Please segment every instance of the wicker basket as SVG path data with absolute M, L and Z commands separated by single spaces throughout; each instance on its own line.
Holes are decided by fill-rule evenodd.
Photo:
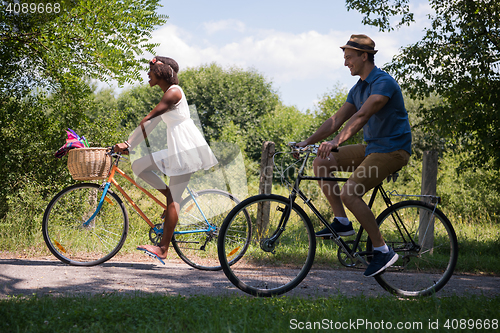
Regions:
M 111 167 L 111 156 L 106 155 L 107 148 L 79 148 L 75 149 L 71 149 L 68 154 L 68 161 L 67 165 L 70 173 L 75 180 L 92 180 L 105 179 L 107 176 Z

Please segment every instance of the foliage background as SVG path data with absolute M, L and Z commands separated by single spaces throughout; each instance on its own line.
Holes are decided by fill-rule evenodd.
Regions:
M 94 146 L 107 146 L 124 140 L 142 117 L 158 103 L 162 93 L 160 89 L 138 84 L 116 96 L 113 88 L 98 90 L 91 83 L 93 79 L 133 82 L 147 61 L 140 60 L 143 53 L 155 47 L 147 42 L 152 30 L 168 18 L 156 14 L 157 0 L 109 0 L 71 2 L 61 15 L 48 17 L 19 17 L 0 11 L 0 181 L 4 184 L 0 189 L 0 251 L 44 247 L 39 233 L 44 209 L 55 193 L 73 181 L 67 171 L 65 159 L 57 160 L 52 156 L 65 141 L 65 131 L 68 127 L 86 136 Z M 498 27 L 498 4 L 493 1 L 457 1 L 430 1 L 436 9 L 437 16 L 421 42 L 404 49 L 386 69 L 396 76 L 406 92 L 405 102 L 409 113 L 414 140 L 412 160 L 402 172 L 396 189 L 402 193 L 420 193 L 422 151 L 433 149 L 440 153 L 438 192 L 443 198 L 443 208 L 454 222 L 472 225 L 499 224 L 500 192 L 498 125 L 499 114 Z M 303 140 L 344 103 L 347 91 L 335 85 L 320 96 L 320 101 L 313 109 L 302 112 L 292 106 L 284 105 L 272 82 L 256 70 L 233 67 L 225 68 L 213 63 L 181 70 L 179 77 L 189 103 L 197 106 L 204 132 L 209 142 L 221 140 L 237 143 L 244 151 L 249 185 L 256 187 L 261 146 L 264 141 L 275 141 L 277 150 L 285 150 L 286 142 Z M 391 29 L 390 15 L 399 15 L 401 24 L 411 24 L 412 16 L 406 7 L 409 1 L 362 1 L 347 0 L 348 7 L 367 14 L 367 23 L 379 25 L 381 29 Z M 493 244 L 500 247 L 500 236 L 497 231 L 491 237 Z M 349 143 L 360 142 L 363 136 L 360 132 Z M 323 200 L 317 189 L 313 191 L 315 200 Z M 275 179 L 275 189 L 279 190 L 279 180 Z
M 430 0 L 429 2 L 435 14 L 430 16 L 431 26 L 425 29 L 425 35 L 419 42 L 402 48 L 400 52 L 386 68 L 389 72 L 393 73 L 403 89 L 409 93 L 412 98 L 422 98 L 434 95 L 441 96 L 442 103 L 420 107 L 417 112 L 426 125 L 425 130 L 431 134 L 437 133 L 446 137 L 456 150 L 467 151 L 468 159 L 462 159 L 460 168 L 490 164 L 499 170 L 500 164 L 500 28 L 500 2 L 491 0 Z M 377 27 L 382 31 L 389 31 L 400 25 L 409 25 L 414 21 L 410 8 L 411 0 L 346 0 L 347 8 L 356 10 L 365 15 L 363 23 Z
M 93 89 L 89 84 L 91 79 L 108 80 L 115 79 L 120 83 L 136 81 L 145 61 L 138 57 L 146 51 L 152 52 L 155 45 L 148 42 L 155 27 L 166 22 L 167 17 L 156 13 L 159 0 L 63 0 L 59 11 L 48 14 L 15 12 L 8 10 L 9 1 L 2 1 L 0 15 L 0 134 L 0 181 L 5 185 L 0 188 L 0 219 L 5 218 L 11 202 L 28 182 L 39 183 L 43 195 L 48 195 L 56 188 L 60 188 L 71 181 L 64 169 L 63 161 L 53 162 L 53 151 L 64 144 L 65 130 L 69 127 L 94 139 L 93 145 L 102 145 L 114 138 L 121 136 L 122 129 L 117 125 L 120 113 L 113 114 L 97 112 L 100 107 L 96 102 Z M 32 2 L 44 6 L 54 2 L 37 0 Z
M 67 171 L 64 159 L 54 159 L 53 154 L 64 142 L 64 124 L 68 124 L 91 140 L 92 145 L 107 146 L 124 140 L 142 117 L 161 99 L 162 90 L 144 85 L 138 85 L 124 91 L 116 97 L 111 89 L 95 90 L 89 85 L 78 89 L 80 98 L 75 100 L 62 93 L 43 97 L 23 99 L 21 103 L 12 98 L 9 111 L 2 114 L 9 118 L 18 111 L 18 117 L 32 117 L 32 121 L 23 124 L 23 129 L 32 133 L 28 136 L 17 135 L 15 131 L 4 131 L 2 147 L 11 147 L 5 152 L 11 155 L 2 170 L 2 177 L 8 180 L 11 191 L 6 193 L 8 209 L 0 225 L 0 246 L 5 249 L 11 246 L 8 239 L 15 236 L 21 240 L 16 247 L 44 247 L 39 233 L 43 212 L 48 202 L 63 186 L 74 183 Z M 193 98 L 188 98 L 190 104 L 200 102 L 198 109 L 203 116 L 204 130 L 209 141 L 223 140 L 236 143 L 243 149 L 250 192 L 253 195 L 258 187 L 260 151 L 264 141 L 275 141 L 277 151 L 286 151 L 286 143 L 305 139 L 346 100 L 346 91 L 336 86 L 322 96 L 315 109 L 304 113 L 293 107 L 283 105 L 272 88 L 272 83 L 255 71 L 236 68 L 222 68 L 214 63 L 196 68 L 187 68 L 178 75 L 185 91 L 198 91 Z M 479 225 L 485 223 L 498 225 L 500 213 L 500 172 L 493 167 L 493 160 L 481 167 L 463 169 L 458 173 L 458 167 L 471 156 L 457 150 L 456 145 L 445 138 L 428 132 L 418 111 L 423 105 L 434 105 L 442 102 L 441 98 L 435 96 L 420 100 L 406 99 L 414 139 L 413 156 L 408 166 L 401 171 L 399 180 L 391 189 L 403 194 L 419 194 L 421 181 L 421 158 L 423 150 L 434 149 L 440 152 L 440 163 L 438 177 L 438 194 L 443 197 L 443 210 L 449 215 L 453 222 Z M 255 112 L 250 106 L 255 92 L 267 89 L 267 99 L 262 105 L 273 105 L 253 125 L 240 121 L 242 117 L 250 120 Z M 219 98 L 231 83 L 234 91 L 247 91 L 239 97 L 240 109 L 233 99 Z M 314 200 L 327 209 L 326 201 L 312 183 L 308 189 Z M 214 128 L 207 125 L 209 116 L 224 118 L 225 125 Z M 274 192 L 283 192 L 276 172 Z M 351 142 L 362 142 L 362 136 L 360 132 Z M 494 243 L 500 244 L 500 235 L 492 235 Z M 196 73 L 202 73 L 202 80 L 196 80 Z M 64 119 L 60 119 L 61 112 L 66 115 Z M 209 70 L 215 75 L 205 75 Z M 70 112 L 76 108 L 80 112 Z M 202 93 L 209 88 L 209 93 Z

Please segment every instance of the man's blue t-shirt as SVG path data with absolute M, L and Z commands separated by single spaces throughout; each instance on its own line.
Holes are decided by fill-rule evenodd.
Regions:
M 354 105 L 358 111 L 371 94 L 376 94 L 386 96 L 390 99 L 385 106 L 373 115 L 370 118 L 363 128 L 364 138 L 367 143 L 365 155 L 372 153 L 387 153 L 402 149 L 411 154 L 411 131 L 407 112 L 405 108 L 401 90 L 397 82 L 387 73 L 375 67 L 364 81 L 360 79 L 350 90 L 346 101 Z

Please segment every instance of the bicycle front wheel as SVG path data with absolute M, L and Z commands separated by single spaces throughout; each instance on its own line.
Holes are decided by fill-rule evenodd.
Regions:
M 440 210 L 429 204 L 419 201 L 403 201 L 392 206 L 383 211 L 377 219 L 381 233 L 387 245 L 392 247 L 399 256 L 399 260 L 382 274 L 375 277 L 377 281 L 383 288 L 392 293 L 403 296 L 426 296 L 434 294 L 446 284 L 452 275 L 458 258 L 458 245 L 455 232 L 449 220 Z M 367 240 L 367 250 L 372 250 L 371 239 Z
M 90 218 L 95 212 L 102 196 L 103 190 L 99 185 L 90 183 L 81 183 L 66 188 L 57 194 L 48 205 L 43 216 L 42 229 L 44 240 L 49 249 L 58 259 L 67 264 L 82 266 L 91 266 L 100 264 L 112 258 L 122 247 L 126 239 L 128 231 L 128 216 L 122 200 L 114 193 L 108 190 L 101 209 L 91 221 Z
M 264 194 L 248 198 L 235 207 L 227 216 L 220 231 L 218 243 L 219 259 L 225 274 L 234 285 L 246 293 L 257 296 L 270 296 L 282 294 L 294 288 L 305 278 L 313 263 L 316 249 L 316 241 L 313 228 L 309 218 L 305 212 L 295 203 L 291 207 L 289 199 L 281 196 Z M 249 216 L 252 222 L 252 232 L 250 242 L 245 254 L 240 260 L 233 264 L 230 263 L 239 250 L 239 243 L 235 242 L 230 232 L 234 225 L 239 225 Z
M 217 246 L 217 239 L 220 228 L 228 212 L 232 210 L 240 201 L 228 192 L 212 189 L 195 192 L 180 203 L 179 219 L 175 229 L 172 241 L 172 245 L 179 256 L 185 263 L 195 268 L 203 270 L 220 270 L 221 266 L 218 259 Z M 240 221 L 240 225 L 234 225 L 231 232 L 235 239 L 241 246 L 232 261 L 237 261 L 244 253 L 247 247 L 251 228 L 250 219 L 248 218 Z

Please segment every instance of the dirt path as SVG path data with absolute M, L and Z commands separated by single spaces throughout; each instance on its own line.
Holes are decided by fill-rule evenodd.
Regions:
M 221 271 L 210 272 L 194 269 L 177 260 L 168 260 L 166 267 L 143 255 L 133 255 L 119 257 L 99 266 L 91 267 L 78 267 L 66 265 L 51 257 L 24 258 L 0 256 L 0 298 L 17 295 L 61 295 L 119 293 L 159 293 L 167 295 L 233 295 L 248 296 L 232 285 Z M 292 296 L 321 297 L 334 296 L 339 294 L 348 295 L 383 296 L 388 295 L 373 279 L 364 278 L 360 270 L 321 270 L 313 268 L 304 281 L 296 288 L 285 295 Z M 500 277 L 495 277 L 464 275 L 455 275 L 438 294 L 439 297 L 454 295 L 477 294 L 496 296 L 500 295 Z

